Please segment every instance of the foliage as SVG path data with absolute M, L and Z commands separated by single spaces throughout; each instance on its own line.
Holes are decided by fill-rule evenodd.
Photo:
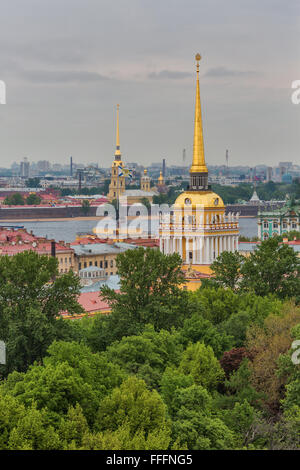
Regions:
M 41 203 L 41 199 L 37 194 L 31 193 L 26 199 L 26 204 L 31 205 L 39 205 Z
M 300 445 L 299 427 L 300 423 L 300 366 L 292 362 L 292 342 L 300 337 L 300 311 L 291 298 L 291 284 L 285 285 L 291 275 L 291 262 L 280 258 L 277 252 L 279 246 L 263 246 L 258 262 L 263 264 L 266 252 L 276 254 L 278 266 L 256 267 L 257 283 L 266 284 L 266 293 L 256 291 L 254 280 L 251 289 L 239 282 L 231 283 L 235 290 L 216 280 L 204 283 L 197 292 L 188 292 L 181 289 L 182 278 L 180 258 L 176 256 L 165 256 L 156 250 L 132 249 L 118 258 L 122 282 L 120 294 L 104 290 L 113 310 L 111 315 L 100 315 L 75 321 L 60 316 L 61 311 L 78 312 L 79 308 L 76 300 L 79 289 L 78 279 L 71 273 L 59 277 L 55 259 L 28 252 L 14 257 L 0 257 L 0 336 L 5 339 L 8 353 L 7 366 L 1 366 L 0 397 L 0 449 L 67 450 L 155 450 L 298 449 Z M 273 269 L 278 288 L 266 280 L 266 271 Z
M 14 193 L 14 194 L 7 196 L 4 200 L 4 204 L 7 205 L 23 205 L 25 204 L 23 196 L 22 197 L 21 193 Z
M 186 375 L 190 374 L 193 378 L 195 383 L 203 386 L 209 390 L 215 389 L 219 382 L 220 383 L 224 376 L 224 373 L 210 346 L 206 346 L 202 343 L 199 342 L 189 345 L 182 355 L 182 359 L 179 366 L 179 371 Z
M 241 284 L 241 288 L 248 291 L 254 291 L 256 295 L 265 296 L 269 294 L 275 294 L 280 298 L 288 298 L 295 297 L 300 299 L 300 261 L 295 252 L 292 248 L 279 242 L 276 238 L 270 238 L 269 240 L 263 241 L 259 247 L 246 259 L 241 269 L 242 279 Z
M 89 200 L 85 199 L 82 202 L 81 208 L 84 215 L 87 216 L 90 210 L 90 204 Z
M 55 338 L 68 333 L 68 328 L 64 327 L 64 331 L 60 331 L 61 323 L 56 319 L 64 310 L 73 313 L 80 312 L 81 308 L 77 301 L 77 296 L 79 292 L 79 279 L 71 272 L 58 276 L 57 261 L 54 257 L 40 256 L 34 252 L 29 251 L 20 253 L 12 257 L 6 256 L 0 256 L 0 337 L 6 343 L 7 353 L 7 366 L 0 366 L 0 370 L 4 375 L 13 370 L 23 371 L 36 360 L 41 360 L 45 354 L 48 347 Z
M 225 251 L 211 264 L 211 269 L 216 281 L 223 287 L 227 287 L 233 290 L 237 288 L 240 277 L 240 271 L 244 258 L 245 257 L 237 252 L 231 252 Z

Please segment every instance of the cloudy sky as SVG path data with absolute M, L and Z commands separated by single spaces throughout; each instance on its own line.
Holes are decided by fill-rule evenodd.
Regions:
M 0 105 L 0 166 L 7 166 L 26 157 L 33 161 L 44 159 L 59 163 L 68 162 L 70 154 L 76 162 L 97 162 L 101 166 L 109 166 L 114 153 L 115 139 L 115 107 L 120 103 L 120 124 L 121 150 L 125 161 L 147 164 L 166 158 L 168 164 L 182 164 L 182 149 L 186 148 L 187 161 L 192 158 L 195 81 L 195 52 L 201 52 L 200 80 L 206 159 L 209 164 L 222 164 L 225 160 L 225 149 L 229 148 L 231 165 L 253 165 L 263 163 L 275 166 L 280 161 L 300 162 L 300 106 L 291 103 L 291 82 L 300 78 L 300 0 L 38 0 L 0 0 L 0 79 L 7 83 L 7 105 Z

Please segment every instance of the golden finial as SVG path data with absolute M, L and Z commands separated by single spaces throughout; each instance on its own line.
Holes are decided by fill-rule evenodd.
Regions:
M 199 61 L 201 60 L 201 56 L 198 52 L 195 57 L 197 64 L 196 95 L 195 110 L 194 133 L 193 157 L 193 161 L 190 170 L 191 173 L 207 173 L 207 169 L 205 161 L 204 153 L 203 134 L 202 124 L 201 105 L 200 99 L 199 76 Z
M 201 60 L 201 56 L 198 52 L 195 57 L 195 59 L 197 63 L 197 72 L 199 72 L 199 61 Z

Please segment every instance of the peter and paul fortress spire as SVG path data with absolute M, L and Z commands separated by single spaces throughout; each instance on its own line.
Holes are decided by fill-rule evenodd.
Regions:
M 116 131 L 116 148 L 113 162 L 112 167 L 111 182 L 109 186 L 109 192 L 107 196 L 110 201 L 118 200 L 120 196 L 124 193 L 125 189 L 125 175 L 119 174 L 121 170 L 124 166 L 124 164 L 121 158 L 120 146 L 119 123 L 119 104 L 117 104 L 117 108 Z
M 115 156 L 115 160 L 121 160 L 120 143 L 119 126 L 119 104 L 117 104 L 117 113 L 116 130 L 116 147 Z
M 199 74 L 199 62 L 201 58 L 200 54 L 198 53 L 195 58 L 197 63 L 196 68 L 197 72 L 196 87 L 195 117 L 194 124 L 193 160 L 190 170 L 190 190 L 194 190 L 198 191 L 200 190 L 208 191 L 208 172 L 207 167 L 205 161 L 204 150 L 203 133 L 202 118 L 200 97 Z

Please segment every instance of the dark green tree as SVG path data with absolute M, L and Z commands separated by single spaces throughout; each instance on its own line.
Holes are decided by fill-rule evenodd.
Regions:
M 4 204 L 7 205 L 24 205 L 24 200 L 23 196 L 19 193 L 15 193 L 11 195 L 6 197 L 4 200 Z
M 59 338 L 68 332 L 68 324 L 62 324 L 59 318 L 62 312 L 78 313 L 83 310 L 76 300 L 80 287 L 78 278 L 71 272 L 58 276 L 57 260 L 53 257 L 41 256 L 34 252 L 28 251 L 11 257 L 7 256 L 0 256 L 0 338 L 6 343 L 7 351 L 7 366 L 0 366 L 1 373 L 6 374 L 13 370 L 24 371 L 33 361 L 42 359 L 48 347 L 55 338 Z
M 26 204 L 31 205 L 39 205 L 41 203 L 41 199 L 37 194 L 31 193 L 26 199 Z
M 242 264 L 245 259 L 244 256 L 240 255 L 237 251 L 233 252 L 224 251 L 211 265 L 211 269 L 216 280 L 221 286 L 230 288 L 231 290 L 237 290 L 240 277 L 240 272 Z
M 164 255 L 158 250 L 140 248 L 129 250 L 117 256 L 117 267 L 121 280 L 120 292 L 116 292 L 106 286 L 101 289 L 101 295 L 112 306 L 112 313 L 106 323 L 106 332 L 112 339 L 119 339 L 125 335 L 130 335 L 139 333 L 147 323 L 152 324 L 157 329 L 164 328 L 169 330 L 173 326 L 178 326 L 182 323 L 187 307 L 187 293 L 180 288 L 185 279 L 181 269 L 181 260 L 178 254 Z
M 83 214 L 86 216 L 87 216 L 90 210 L 90 203 L 88 199 L 84 199 L 82 202 L 82 206 L 81 206 Z
M 242 290 L 253 291 L 256 295 L 263 296 L 270 294 L 275 294 L 280 298 L 290 298 L 294 297 L 300 302 L 300 260 L 297 256 L 297 253 L 290 247 L 280 243 L 275 237 L 262 242 L 260 246 L 245 260 L 241 269 L 242 278 L 241 285 Z

